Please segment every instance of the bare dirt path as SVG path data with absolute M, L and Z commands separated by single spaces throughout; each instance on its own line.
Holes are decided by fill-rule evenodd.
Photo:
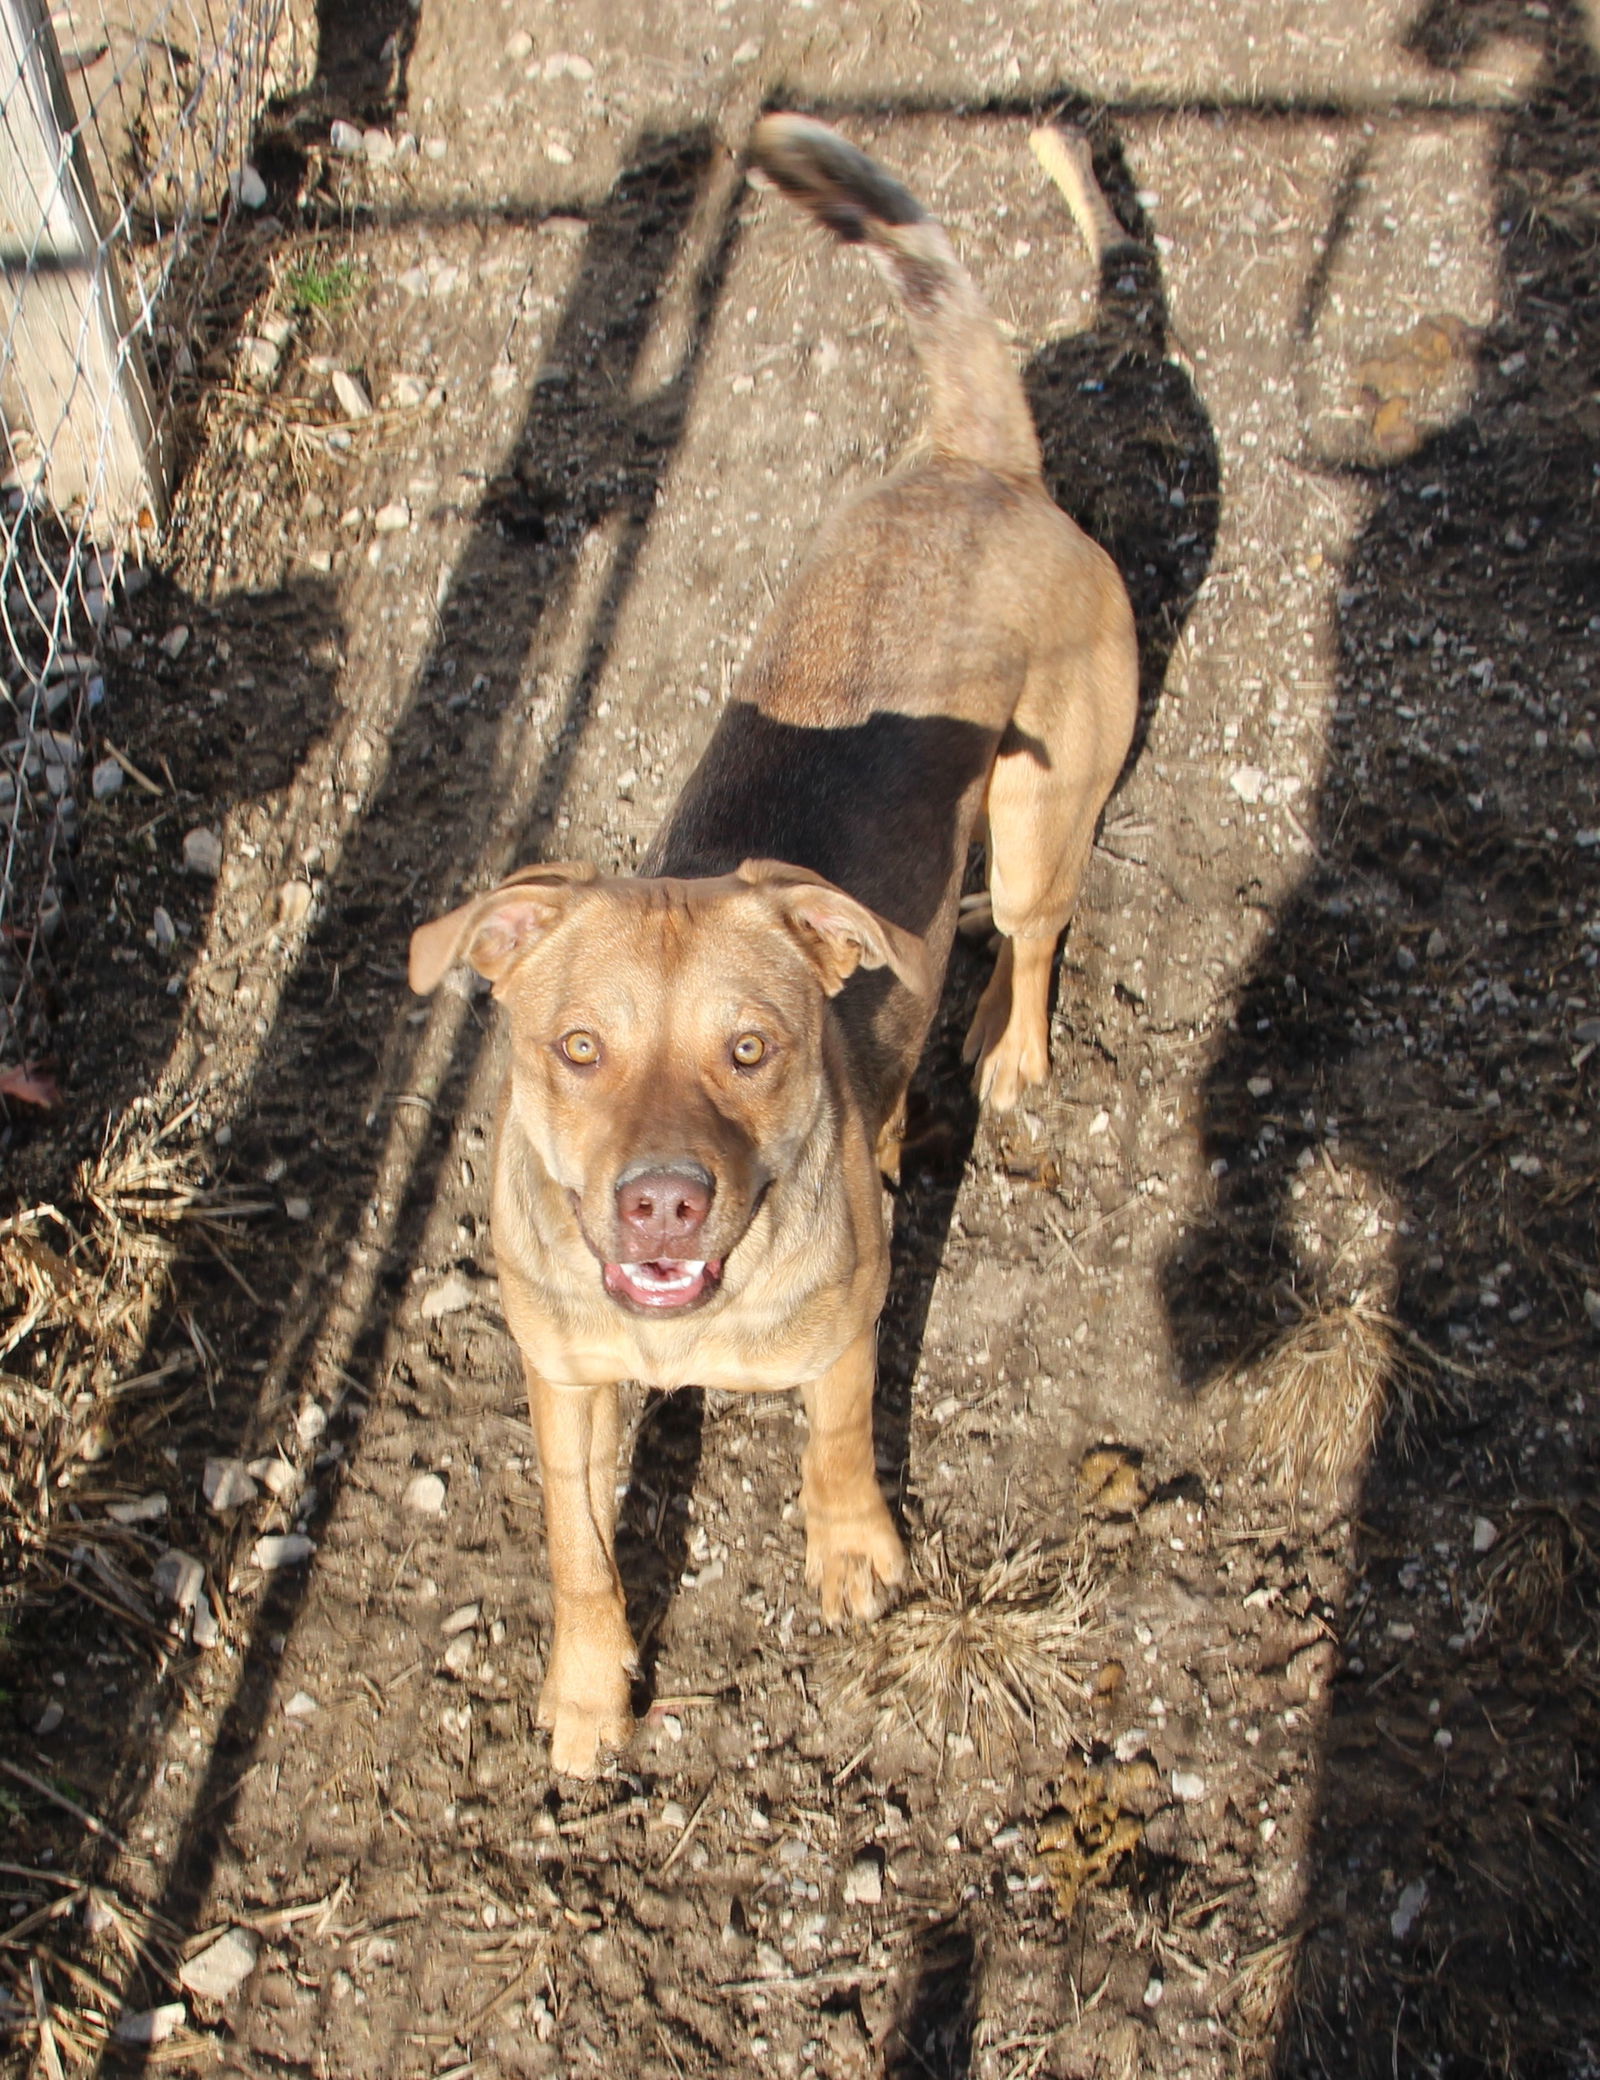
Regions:
M 216 1197 L 162 1232 L 176 1254 L 89 1400 L 46 1415 L 63 1336 L 13 1352 L 8 1416 L 62 1447 L 24 1522 L 1 1656 L 0 1856 L 13 1897 L 9 2071 L 82 2064 L 253 2074 L 1048 2075 L 1593 2071 L 1596 1515 L 1595 910 L 1596 43 L 1579 6 L 1020 7 L 424 5 L 329 14 L 320 82 L 261 142 L 276 219 L 243 250 L 168 566 L 134 604 L 107 722 L 147 776 L 87 822 L 64 1045 L 74 1124 L 28 1152 L 29 1198 L 80 1207 L 72 1170 L 121 1119 L 105 1195 L 143 1233 L 133 1182 L 167 1158 Z M 927 1070 L 921 1150 L 896 1207 L 898 1271 L 883 1341 L 882 1460 L 931 1593 L 962 1600 L 1009 1553 L 1037 1598 L 1086 1577 L 1097 1599 L 1069 1715 L 1015 1744 L 850 1712 L 801 1579 L 797 1414 L 786 1402 L 689 1395 L 632 1410 L 622 1554 L 652 1705 L 635 1749 L 587 1789 L 552 1783 L 532 1720 L 548 1628 L 538 1473 L 486 1237 L 487 1130 L 498 1061 L 485 1002 L 463 987 L 418 1005 L 402 976 L 411 926 L 526 857 L 636 858 L 818 519 L 916 433 L 911 355 L 875 276 L 743 184 L 728 148 L 765 97 L 831 113 L 938 209 L 1017 346 L 1059 499 L 1118 555 L 1141 617 L 1147 717 L 1061 964 L 1053 1081 L 1003 1131 L 975 1122 L 954 1051 L 983 966 L 961 954 Z M 1026 139 L 1053 112 L 1087 124 L 1102 184 L 1137 243 L 1099 275 Z M 201 1639 L 160 1600 L 168 1547 L 205 1565 Z M 106 2024 L 182 2001 L 164 2043 L 102 2047 Z M 326 147 L 334 117 L 417 143 L 341 160 Z M 208 1508 L 205 1465 L 250 1468 L 250 1499 Z M 190 828 L 222 839 L 215 885 L 181 871 Z

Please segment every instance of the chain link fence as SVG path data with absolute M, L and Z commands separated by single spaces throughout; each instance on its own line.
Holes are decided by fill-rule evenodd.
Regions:
M 294 87 L 299 45 L 289 0 L 28 0 L 0 0 L 0 660 L 0 1095 L 27 1103 L 50 1104 L 45 982 L 61 927 L 81 799 L 118 788 L 124 771 L 113 756 L 92 765 L 89 749 L 105 648 L 127 638 L 116 622 L 119 588 L 134 589 L 166 518 L 173 416 L 195 374 L 200 313 L 233 212 L 260 208 L 266 191 L 247 156 L 254 125 L 269 99 Z

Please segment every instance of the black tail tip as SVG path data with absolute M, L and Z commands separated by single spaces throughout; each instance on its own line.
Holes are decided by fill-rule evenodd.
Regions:
M 762 117 L 752 133 L 748 156 L 789 198 L 807 209 L 840 238 L 854 244 L 869 238 L 873 223 L 892 226 L 923 222 L 926 213 L 912 195 L 864 153 L 826 125 L 796 114 L 781 112 Z

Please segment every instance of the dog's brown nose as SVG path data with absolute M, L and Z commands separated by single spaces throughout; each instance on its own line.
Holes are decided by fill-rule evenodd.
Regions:
M 655 1169 L 623 1178 L 616 1191 L 617 1216 L 632 1245 L 637 1245 L 637 1261 L 682 1257 L 705 1222 L 715 1189 L 710 1175 L 698 1165 Z

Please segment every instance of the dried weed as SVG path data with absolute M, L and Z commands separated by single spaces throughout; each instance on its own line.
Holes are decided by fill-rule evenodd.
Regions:
M 873 1713 L 880 1731 L 902 1722 L 916 1728 L 942 1755 L 952 1742 L 970 1739 L 986 1766 L 999 1749 L 1015 1751 L 1024 1740 L 1060 1747 L 1074 1746 L 1100 1629 L 1093 1619 L 1100 1597 L 1087 1550 L 1032 1541 L 994 1561 L 974 1580 L 960 1574 L 936 1542 L 928 1548 L 926 1585 L 875 1627 L 837 1650 L 828 1677 L 834 1706 Z
M 97 1463 L 193 1387 L 184 1380 L 214 1370 L 214 1353 L 190 1317 L 180 1323 L 190 1346 L 150 1369 L 144 1359 L 172 1295 L 172 1275 L 184 1229 L 200 1233 L 211 1251 L 227 1260 L 220 1238 L 240 1219 L 268 1209 L 229 1188 L 204 1184 L 195 1158 L 177 1142 L 193 1106 L 162 1122 L 147 1105 L 137 1105 L 111 1125 L 99 1154 L 80 1168 L 72 1211 L 37 1203 L 0 1222 L 0 1550 L 13 1583 L 21 1583 L 23 1554 L 43 1555 L 55 1541 L 55 1487 L 66 1467 Z M 127 1575 L 112 1526 L 97 1540 L 73 1524 L 74 1541 L 85 1543 L 94 1580 L 74 1585 L 118 1616 L 150 1624 L 149 1605 Z
M 1425 1426 L 1435 1421 L 1457 1397 L 1446 1360 L 1429 1351 L 1396 1320 L 1370 1291 L 1361 1291 L 1348 1301 L 1308 1310 L 1283 1340 L 1233 1374 L 1253 1415 L 1255 1460 L 1274 1485 L 1293 1498 L 1303 1493 L 1332 1500 L 1368 1462 L 1386 1421 L 1392 1424 L 1395 1446 L 1407 1457 L 1416 1449 Z

